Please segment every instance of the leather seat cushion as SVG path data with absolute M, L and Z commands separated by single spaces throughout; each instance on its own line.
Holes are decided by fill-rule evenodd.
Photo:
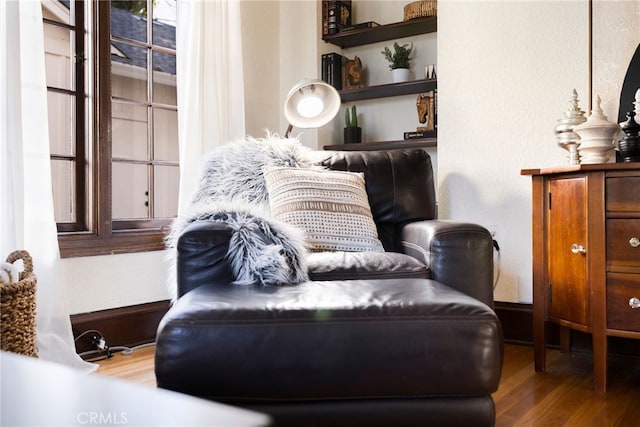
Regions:
M 191 291 L 178 300 L 161 322 L 156 349 L 156 378 L 160 387 L 210 398 L 228 400 L 315 400 L 360 398 L 440 396 L 478 396 L 490 394 L 497 389 L 501 369 L 502 345 L 500 324 L 494 312 L 484 304 L 436 281 L 424 279 L 387 279 L 383 280 L 309 281 L 296 286 L 272 287 L 205 285 Z
M 399 253 L 389 252 L 315 252 L 308 255 L 306 260 L 310 279 L 322 281 L 329 280 L 385 279 L 414 278 L 429 278 L 430 271 L 423 263 L 411 256 Z

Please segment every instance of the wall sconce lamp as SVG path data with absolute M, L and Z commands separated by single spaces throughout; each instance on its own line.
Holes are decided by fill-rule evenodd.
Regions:
M 294 126 L 300 128 L 318 128 L 328 123 L 335 117 L 339 110 L 341 103 L 340 95 L 335 88 L 322 80 L 312 79 L 303 79 L 294 86 L 289 92 L 286 98 L 284 106 L 284 114 L 289 123 L 289 125 L 285 133 L 285 138 L 289 137 Z

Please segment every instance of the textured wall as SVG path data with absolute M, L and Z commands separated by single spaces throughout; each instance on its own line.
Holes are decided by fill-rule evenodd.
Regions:
M 479 2 L 439 1 L 438 57 L 439 73 L 439 142 L 438 146 L 440 215 L 448 218 L 475 221 L 497 231 L 496 237 L 501 247 L 501 277 L 495 291 L 496 300 L 531 302 L 531 178 L 520 176 L 520 169 L 558 165 L 565 162 L 565 152 L 557 147 L 552 130 L 557 120 L 567 108 L 572 89 L 577 88 L 582 108 L 586 109 L 588 81 L 588 5 L 586 1 L 505 2 Z
M 582 109 L 587 111 L 589 75 L 588 39 L 588 1 L 547 1 L 465 2 L 441 0 L 439 4 L 438 57 L 439 66 L 440 132 L 438 149 L 440 212 L 444 217 L 474 220 L 498 231 L 497 237 L 502 249 L 502 275 L 495 292 L 496 300 L 530 302 L 532 298 L 531 281 L 531 213 L 530 178 L 519 176 L 519 169 L 565 164 L 565 154 L 555 143 L 553 128 L 566 109 L 572 88 L 577 88 Z M 593 94 L 601 94 L 606 115 L 616 121 L 621 86 L 631 57 L 640 40 L 640 1 L 605 1 L 595 0 L 593 6 Z
M 625 75 L 633 54 L 640 43 L 640 1 L 636 0 L 615 1 L 595 0 L 593 4 L 593 88 L 594 106 L 596 95 L 600 95 L 602 102 L 602 107 L 609 120 L 616 121 L 618 117 L 620 96 Z M 626 112 L 631 110 L 632 105 L 622 105 L 622 111 Z
M 261 137 L 265 135 L 265 129 L 280 132 L 280 111 L 277 107 L 279 100 L 280 92 L 278 84 L 272 84 L 279 79 L 281 63 L 278 59 L 279 32 L 274 29 L 279 28 L 279 2 L 275 0 L 241 2 L 242 35 L 243 39 L 243 60 L 245 92 L 245 128 L 247 134 L 256 137 Z M 271 30 L 265 30 L 265 23 L 270 23 Z

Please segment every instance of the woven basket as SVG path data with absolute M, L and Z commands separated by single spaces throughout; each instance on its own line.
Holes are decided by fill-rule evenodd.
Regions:
M 24 265 L 24 271 L 20 274 L 19 281 L 10 284 L 0 280 L 0 346 L 3 351 L 8 351 L 34 357 L 39 356 L 36 341 L 36 287 L 37 279 L 33 271 L 33 262 L 29 252 L 22 250 L 11 252 L 6 261 L 11 264 L 22 258 Z
M 419 1 L 415 1 L 404 6 L 404 21 L 422 17 L 437 16 L 437 0 L 421 0 Z

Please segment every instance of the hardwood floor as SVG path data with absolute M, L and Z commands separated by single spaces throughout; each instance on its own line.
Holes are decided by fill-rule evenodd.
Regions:
M 104 375 L 123 379 L 144 385 L 156 387 L 156 382 L 154 370 L 154 353 L 155 347 L 151 346 L 138 349 L 129 354 L 116 353 L 112 358 L 97 362 L 99 366 L 97 373 Z
M 535 373 L 533 366 L 533 348 L 524 346 L 505 345 L 505 360 L 499 389 L 493 396 L 496 406 L 497 417 L 496 426 L 574 426 L 578 427 L 631 426 L 640 426 L 640 359 L 609 355 L 609 388 L 607 394 L 598 394 L 593 391 L 593 382 L 592 359 L 590 355 L 582 354 L 564 354 L 557 350 L 548 351 L 546 373 Z
M 605 395 L 593 392 L 592 358 L 587 354 L 563 354 L 556 350 L 548 351 L 547 373 L 535 373 L 533 366 L 533 348 L 527 346 L 505 345 L 505 360 L 499 390 L 493 395 L 497 413 L 496 426 L 542 426 L 546 427 L 565 426 L 577 427 L 640 426 L 640 359 L 609 355 L 609 390 Z M 131 355 L 117 354 L 110 359 L 99 362 L 98 374 L 116 377 L 153 387 L 156 385 L 153 369 L 153 346 L 134 351 Z

